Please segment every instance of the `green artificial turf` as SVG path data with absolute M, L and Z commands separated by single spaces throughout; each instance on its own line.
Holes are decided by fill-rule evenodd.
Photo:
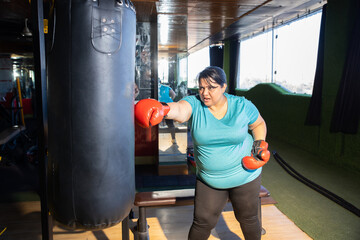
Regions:
M 270 192 L 272 197 L 278 202 L 276 205 L 278 209 L 286 215 L 301 229 L 314 239 L 319 240 L 356 240 L 360 239 L 360 218 L 331 200 L 302 183 L 291 176 L 280 166 L 272 156 L 267 165 L 263 168 L 262 183 Z M 330 191 L 349 202 L 360 209 L 360 174 L 357 172 L 352 172 L 317 160 L 316 156 L 310 153 L 294 147 L 284 142 L 277 141 L 273 139 L 268 139 L 269 145 L 271 152 L 275 151 L 293 168 L 298 172 L 305 177 Z

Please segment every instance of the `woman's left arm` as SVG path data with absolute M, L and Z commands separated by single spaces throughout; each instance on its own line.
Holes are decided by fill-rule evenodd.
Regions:
M 251 156 L 246 156 L 242 159 L 242 163 L 245 168 L 251 170 L 257 169 L 261 167 L 269 161 L 270 157 L 270 153 L 268 150 L 268 143 L 265 142 L 266 135 L 267 131 L 266 124 L 264 120 L 261 116 L 260 113 L 257 119 L 254 123 L 253 123 L 249 125 L 249 129 L 253 132 L 252 133 L 254 140 L 251 152 Z
M 260 114 L 259 115 L 256 121 L 253 123 L 249 125 L 249 129 L 251 130 L 254 140 L 264 140 L 265 142 L 267 131 L 267 129 L 266 124 L 264 120 Z

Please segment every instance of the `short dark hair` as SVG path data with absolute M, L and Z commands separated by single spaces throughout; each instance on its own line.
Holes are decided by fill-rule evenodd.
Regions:
M 226 79 L 226 75 L 223 69 L 219 67 L 215 66 L 210 66 L 208 67 L 207 67 L 202 71 L 199 73 L 197 78 L 199 83 L 200 81 L 200 79 L 205 79 L 210 85 L 210 81 L 213 80 L 217 83 L 222 87 L 223 87 L 223 85 L 227 83 Z

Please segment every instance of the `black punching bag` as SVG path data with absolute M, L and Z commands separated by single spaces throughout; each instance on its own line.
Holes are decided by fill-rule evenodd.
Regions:
M 128 0 L 55 0 L 50 33 L 51 39 L 48 52 L 48 179 L 50 212 L 57 221 L 71 228 L 88 229 L 102 229 L 119 223 L 128 215 L 133 205 L 135 192 L 134 153 L 134 102 L 133 98 L 134 86 L 136 14 L 132 3 Z

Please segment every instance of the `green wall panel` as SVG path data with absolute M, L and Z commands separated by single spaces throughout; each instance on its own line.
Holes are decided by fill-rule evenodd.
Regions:
M 247 91 L 237 89 L 237 95 L 242 95 L 249 99 L 259 108 L 260 112 L 267 124 L 269 138 L 274 137 L 288 142 L 298 147 L 309 151 L 319 156 L 319 161 L 323 161 L 328 164 L 332 164 L 352 170 L 360 173 L 360 133 L 354 134 L 330 133 L 330 126 L 335 102 L 340 83 L 345 62 L 348 44 L 351 37 L 350 34 L 354 18 L 359 13 L 355 13 L 352 6 L 356 0 L 328 0 L 327 16 L 325 34 L 324 73 L 321 118 L 321 126 L 309 126 L 305 125 L 305 120 L 310 101 L 310 96 L 306 95 L 299 95 L 290 93 L 275 84 L 260 84 Z M 228 56 L 225 45 L 225 56 Z M 229 64 L 226 58 L 223 62 Z

